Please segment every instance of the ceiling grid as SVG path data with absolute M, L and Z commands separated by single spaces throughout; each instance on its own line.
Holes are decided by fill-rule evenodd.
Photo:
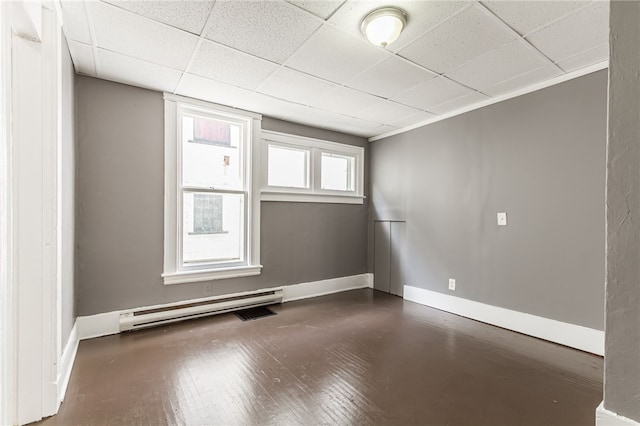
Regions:
M 191 0 L 183 1 L 61 0 L 65 31 L 74 65 L 79 73 L 133 85 L 221 103 L 294 122 L 374 138 L 489 103 L 540 84 L 580 74 L 608 60 L 608 1 L 545 1 L 303 0 Z M 396 42 L 384 49 L 368 44 L 358 30 L 363 17 L 374 8 L 392 5 L 407 10 L 408 24 Z

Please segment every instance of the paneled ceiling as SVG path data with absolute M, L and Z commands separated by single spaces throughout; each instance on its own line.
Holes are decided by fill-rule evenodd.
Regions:
M 383 134 L 503 96 L 510 93 L 608 60 L 608 1 L 539 1 L 321 0 L 101 1 L 61 1 L 64 27 L 76 72 L 96 77 L 216 102 L 299 123 L 369 137 Z M 398 40 L 385 50 L 366 43 L 359 29 L 362 18 L 374 8 L 394 4 L 408 12 L 408 24 Z

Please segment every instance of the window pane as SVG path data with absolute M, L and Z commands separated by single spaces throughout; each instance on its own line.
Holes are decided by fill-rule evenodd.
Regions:
M 234 262 L 244 260 L 244 248 L 242 242 L 244 238 L 244 194 L 221 194 L 184 192 L 183 197 L 183 264 L 190 264 L 220 262 L 218 263 Z
M 268 150 L 268 185 L 273 186 L 297 188 L 309 188 L 309 180 L 308 175 L 309 151 L 275 145 L 269 145 Z
M 232 188 L 242 188 L 241 149 L 241 127 L 236 124 L 214 119 L 188 115 L 182 115 L 182 178 L 184 186 Z
M 193 234 L 218 234 L 223 232 L 222 225 L 222 196 L 214 194 L 199 194 L 197 193 L 193 195 L 194 199 L 193 212 Z
M 321 170 L 321 189 L 326 190 L 349 191 L 354 191 L 354 177 L 353 175 L 354 169 L 353 165 L 354 161 L 354 157 L 347 156 L 329 153 L 322 153 Z

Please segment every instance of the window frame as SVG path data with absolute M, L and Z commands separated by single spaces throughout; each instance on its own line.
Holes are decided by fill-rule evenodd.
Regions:
M 300 202 L 357 204 L 364 204 L 364 148 L 357 146 L 266 130 L 262 130 L 261 141 L 262 146 L 261 153 L 261 158 L 264 165 L 262 172 L 261 187 L 261 201 L 277 201 Z M 268 151 L 269 145 L 274 145 L 309 151 L 309 188 L 300 188 L 273 186 L 268 186 Z M 354 191 L 328 190 L 321 188 L 322 178 L 322 153 L 328 153 L 341 156 L 353 157 Z
M 320 177 L 319 186 L 321 191 L 326 192 L 330 192 L 349 193 L 357 191 L 357 185 L 358 179 L 356 175 L 357 167 L 357 157 L 343 153 L 338 152 L 331 150 L 321 150 L 318 156 L 319 157 L 320 171 Z M 341 157 L 348 160 L 348 159 L 353 158 L 353 162 L 349 166 L 348 172 L 352 175 L 348 180 L 347 184 L 349 187 L 349 180 L 353 180 L 352 184 L 353 190 L 331 190 L 322 188 L 322 161 L 325 154 L 329 154 L 333 158 L 339 158 Z
M 165 180 L 164 185 L 164 266 L 162 276 L 165 285 L 185 283 L 259 275 L 262 268 L 259 251 L 260 243 L 260 151 L 257 147 L 261 137 L 261 115 L 208 102 L 172 94 L 164 93 L 165 138 L 164 143 L 165 160 L 164 165 Z M 217 262 L 187 266 L 182 261 L 183 192 L 185 188 L 198 189 L 194 192 L 206 192 L 216 194 L 232 193 L 245 195 L 244 261 L 225 263 Z M 196 113 L 241 124 L 243 129 L 243 155 L 241 159 L 241 170 L 243 174 L 244 186 L 239 189 L 213 189 L 201 191 L 200 187 L 195 188 L 182 185 L 182 147 L 181 120 L 184 112 Z
M 270 141 L 274 143 L 267 143 L 265 148 L 266 152 L 263 157 L 265 173 L 264 185 L 279 192 L 306 193 L 313 188 L 313 178 L 311 170 L 313 169 L 313 165 L 312 150 L 309 148 L 277 141 Z M 282 148 L 306 152 L 307 155 L 305 167 L 308 174 L 307 180 L 308 187 L 292 187 L 286 186 L 268 185 L 268 179 L 269 165 L 267 160 L 269 147 L 271 145 Z

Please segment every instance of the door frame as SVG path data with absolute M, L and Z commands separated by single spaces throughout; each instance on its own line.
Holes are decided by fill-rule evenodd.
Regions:
M 9 7 L 7 2 L 0 2 L 0 349 L 0 424 L 12 424 L 14 420 L 14 381 L 13 368 L 15 361 L 13 338 L 13 319 L 14 307 L 12 270 L 11 203 L 12 198 L 10 138 L 10 117 L 11 81 L 10 77 L 11 63 L 10 59 L 11 25 L 9 14 Z
M 60 194 L 59 187 L 61 128 L 60 124 L 61 110 L 61 17 L 53 2 L 36 0 L 28 2 L 0 2 L 2 48 L 1 76 L 2 92 L 0 152 L 0 250 L 0 279 L 2 284 L 0 322 L 0 424 L 25 424 L 55 414 L 59 407 L 58 386 L 61 350 L 59 239 L 60 235 L 59 216 Z

